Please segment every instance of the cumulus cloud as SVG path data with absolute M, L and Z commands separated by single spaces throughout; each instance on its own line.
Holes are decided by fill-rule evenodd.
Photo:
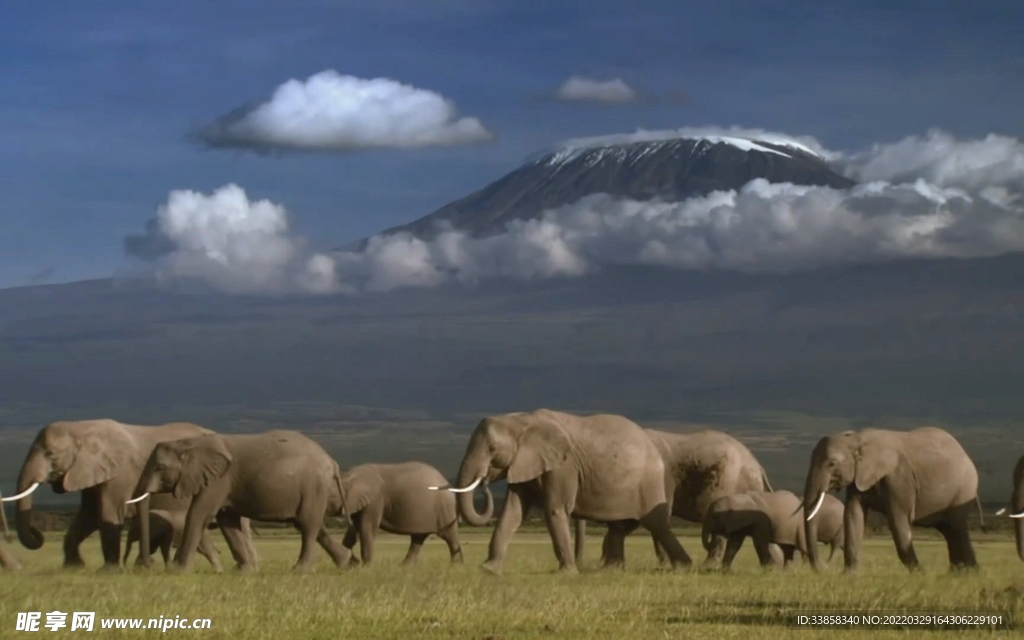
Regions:
M 249 202 L 240 188 L 230 185 L 208 196 L 187 191 L 174 192 L 143 235 L 125 243 L 137 255 L 157 259 L 163 274 L 200 278 L 223 289 L 239 291 L 303 291 L 311 293 L 387 291 L 409 287 L 432 287 L 451 282 L 471 283 L 492 278 L 535 279 L 578 277 L 614 264 L 642 264 L 689 270 L 718 269 L 755 273 L 782 273 L 833 265 L 867 263 L 903 258 L 982 257 L 1024 251 L 1024 145 L 1016 139 L 998 136 L 962 141 L 938 131 L 850 154 L 830 151 L 812 138 L 734 129 L 702 129 L 706 135 L 741 136 L 800 146 L 831 160 L 836 170 L 860 181 L 849 190 L 753 180 L 740 190 L 722 191 L 680 202 L 631 201 L 596 193 L 532 220 L 516 220 L 489 237 L 473 237 L 450 227 L 425 240 L 405 233 L 373 237 L 362 249 L 314 255 L 289 230 L 283 208 L 267 201 Z
M 196 138 L 210 147 L 228 147 L 268 151 L 349 151 L 378 148 L 413 148 L 475 144 L 493 141 L 496 137 L 475 117 L 460 117 L 454 102 L 438 93 L 386 78 L 364 79 L 327 70 L 311 76 L 305 80 L 291 79 L 279 86 L 267 101 L 237 108 L 193 132 Z
M 580 76 L 571 76 L 560 85 L 553 93 L 553 97 L 558 100 L 576 102 L 593 102 L 609 104 L 622 104 L 632 102 L 637 99 L 637 92 L 620 78 L 602 81 Z
M 236 293 L 278 293 L 301 292 L 326 295 L 339 289 L 333 258 L 309 251 L 304 241 L 291 232 L 287 213 L 283 207 L 266 200 L 250 200 L 242 188 L 230 183 L 208 195 L 190 190 L 177 190 L 170 193 L 167 201 L 147 224 L 144 234 L 126 237 L 124 245 L 127 255 L 152 263 L 156 276 L 165 280 L 190 280 L 199 281 L 224 291 Z

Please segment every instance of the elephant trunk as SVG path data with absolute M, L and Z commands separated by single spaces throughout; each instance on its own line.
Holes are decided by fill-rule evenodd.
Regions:
M 483 513 L 478 512 L 474 503 L 474 490 L 467 490 L 459 491 L 457 497 L 457 503 L 459 511 L 465 521 L 471 526 L 487 526 L 490 522 L 493 515 L 493 497 L 485 482 L 486 478 L 487 465 L 476 463 L 471 456 L 467 456 L 460 468 L 457 480 L 458 487 L 463 489 L 483 485 L 486 498 L 486 506 Z
M 37 449 L 33 449 L 25 461 L 20 471 L 17 485 L 19 498 L 17 503 L 16 526 L 19 542 L 28 549 L 36 550 L 42 547 L 44 540 L 42 533 L 33 525 L 33 504 L 32 493 L 42 483 L 47 481 L 52 467 L 46 459 Z
M 822 504 L 829 485 L 828 478 L 825 473 L 812 469 L 808 476 L 805 487 L 802 505 L 803 515 L 803 524 L 808 556 L 814 569 L 821 569 L 822 565 L 818 553 L 818 522 L 817 513 Z

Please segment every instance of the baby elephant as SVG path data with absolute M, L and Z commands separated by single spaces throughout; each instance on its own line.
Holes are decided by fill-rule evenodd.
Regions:
M 150 548 L 159 548 L 166 567 L 170 561 L 170 552 L 172 548 L 176 549 L 180 548 L 187 514 L 186 510 L 172 511 L 154 509 L 149 511 L 150 527 Z M 219 573 L 223 570 L 217 549 L 210 543 L 208 536 L 201 536 L 197 551 L 209 560 L 215 571 Z M 128 530 L 127 541 L 123 561 L 126 567 L 134 543 L 139 541 L 141 533 L 141 526 L 137 517 L 132 522 Z
M 798 549 L 806 561 L 807 551 L 800 498 L 789 491 L 749 491 L 718 498 L 709 508 L 703 523 L 702 540 L 710 559 L 716 536 L 728 539 L 721 567 L 728 569 L 747 536 L 752 537 L 761 566 L 781 565 L 785 567 L 791 563 Z M 844 504 L 827 493 L 826 498 L 817 514 L 819 521 L 817 542 L 831 544 L 830 560 L 836 549 L 842 547 L 844 539 L 843 518 Z
M 395 534 L 410 536 L 411 542 L 403 564 L 415 562 L 425 540 L 434 533 L 447 543 L 452 563 L 462 563 L 463 557 L 458 538 L 458 519 L 455 494 L 447 491 L 431 491 L 426 487 L 446 485 L 447 480 L 436 468 L 421 462 L 405 462 L 393 464 L 362 464 L 341 473 L 344 509 L 351 522 L 342 544 L 349 553 L 359 539 L 362 564 L 371 564 L 374 538 L 378 529 Z

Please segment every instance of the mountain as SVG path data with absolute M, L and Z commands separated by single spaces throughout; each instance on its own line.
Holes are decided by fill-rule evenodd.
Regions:
M 590 194 L 601 193 L 624 199 L 677 201 L 721 190 L 737 190 L 755 178 L 806 185 L 848 188 L 855 183 L 832 170 L 822 156 L 799 143 L 716 136 L 695 138 L 677 138 L 631 142 L 605 142 L 600 139 L 546 153 L 528 161 L 517 169 L 477 191 L 412 222 L 385 230 L 382 235 L 406 231 L 425 239 L 436 232 L 438 223 L 444 222 L 473 236 L 484 236 L 500 232 L 511 220 L 538 218 L 547 210 L 568 205 Z

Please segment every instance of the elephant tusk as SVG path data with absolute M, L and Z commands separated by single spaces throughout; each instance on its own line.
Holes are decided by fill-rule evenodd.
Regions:
M 1014 514 L 1010 514 L 1009 517 L 1012 518 L 1017 519 L 1024 518 L 1024 511 Z
M 34 483 L 27 489 L 21 493 L 17 494 L 17 495 L 0 498 L 0 502 L 9 502 L 18 500 L 32 493 L 39 487 L 40 483 Z
M 999 516 L 1001 516 L 1006 513 L 1007 509 L 1004 507 L 997 511 L 994 515 Z
M 433 486 L 427 488 L 431 490 L 439 490 L 444 489 L 454 493 L 464 493 L 473 491 L 482 481 L 483 477 L 479 477 L 472 483 L 466 487 L 462 488 L 455 488 L 450 485 L 443 487 L 439 487 Z
M 826 493 L 822 491 L 818 500 L 814 508 L 811 512 L 806 519 L 808 522 L 813 519 L 821 507 Z
M 125 505 L 126 504 L 133 504 L 141 501 L 149 496 L 150 494 L 151 493 L 147 492 L 142 495 L 136 498 L 126 501 Z

